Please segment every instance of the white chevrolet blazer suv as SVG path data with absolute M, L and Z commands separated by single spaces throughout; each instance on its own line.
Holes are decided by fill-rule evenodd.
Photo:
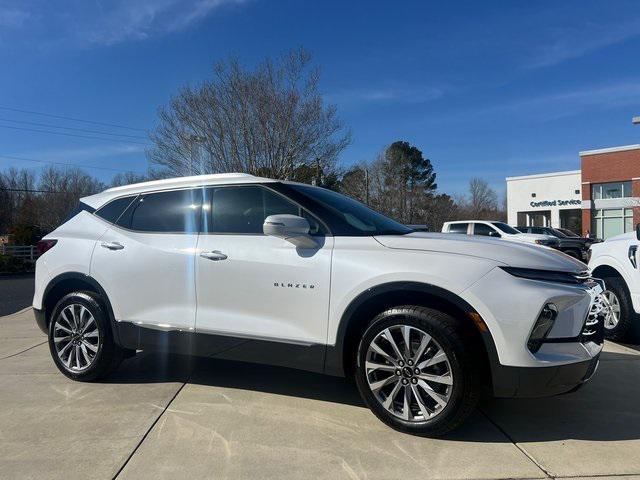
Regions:
M 238 174 L 220 174 L 155 181 L 115 188 L 82 199 L 76 214 L 42 240 L 36 268 L 36 289 L 33 304 L 38 325 L 48 336 L 52 359 L 63 374 L 74 380 L 89 381 L 104 376 L 135 351 L 152 349 L 291 367 L 333 375 L 354 377 L 365 404 L 384 422 L 401 431 L 436 437 L 454 428 L 470 414 L 483 387 L 498 397 L 532 397 L 568 393 L 587 381 L 596 370 L 603 343 L 603 319 L 606 314 L 601 283 L 590 278 L 584 264 L 550 249 L 484 237 L 416 232 L 343 195 L 317 187 Z

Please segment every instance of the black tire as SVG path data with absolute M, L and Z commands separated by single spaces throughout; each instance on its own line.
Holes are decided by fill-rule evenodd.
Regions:
M 358 388 L 365 403 L 380 420 L 393 428 L 402 432 L 423 436 L 434 437 L 443 435 L 458 427 L 473 411 L 479 398 L 482 359 L 478 358 L 478 349 L 460 323 L 448 314 L 429 308 L 417 306 L 400 306 L 386 310 L 375 317 L 361 338 L 356 357 L 355 377 Z M 453 383 L 449 391 L 448 402 L 437 414 L 424 420 L 419 419 L 405 420 L 388 411 L 372 391 L 369 383 L 365 364 L 371 342 L 387 329 L 397 325 L 405 325 L 416 328 L 429 335 L 444 352 L 447 356 Z M 415 367 L 421 358 L 429 358 L 423 356 L 415 359 Z M 416 396 L 409 396 L 415 401 Z M 397 369 L 394 374 L 399 375 Z M 427 349 L 423 355 L 427 355 Z
M 93 292 L 77 291 L 65 295 L 57 304 L 53 310 L 49 323 L 48 341 L 51 355 L 57 367 L 64 375 L 73 380 L 80 381 L 91 381 L 99 379 L 109 374 L 118 367 L 123 358 L 123 351 L 114 341 L 108 315 L 100 296 Z M 68 367 L 59 356 L 54 339 L 54 332 L 56 328 L 56 321 L 64 310 L 71 305 L 80 305 L 87 309 L 93 317 L 97 326 L 98 337 L 97 344 L 97 352 L 88 366 L 80 371 L 74 371 L 73 366 Z
M 617 324 L 613 329 L 605 328 L 605 337 L 609 340 L 620 342 L 627 340 L 630 333 L 631 327 L 636 317 L 633 307 L 629 291 L 624 281 L 618 277 L 604 277 L 605 285 L 605 291 L 611 291 L 617 297 L 620 307 L 619 319 Z

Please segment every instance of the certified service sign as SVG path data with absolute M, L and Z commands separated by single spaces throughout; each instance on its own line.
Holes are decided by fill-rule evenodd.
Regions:
M 530 206 L 534 208 L 541 207 L 569 206 L 581 206 L 582 202 L 579 200 L 557 200 L 549 201 L 545 200 L 545 201 L 534 202 L 530 202 Z

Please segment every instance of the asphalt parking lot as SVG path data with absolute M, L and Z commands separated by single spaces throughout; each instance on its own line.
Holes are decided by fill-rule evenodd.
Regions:
M 445 439 L 425 439 L 398 433 L 384 426 L 363 406 L 353 386 L 345 380 L 286 369 L 208 359 L 141 354 L 124 362 L 119 371 L 102 383 L 76 384 L 57 372 L 50 359 L 45 337 L 37 328 L 30 309 L 0 318 L 0 478 L 155 478 L 249 478 L 414 479 L 437 478 L 533 478 L 599 476 L 640 478 L 640 351 L 608 343 L 595 379 L 580 391 L 561 397 L 528 401 L 484 400 L 477 412 L 463 428 Z
M 0 274 L 0 316 L 8 315 L 31 305 L 35 289 L 33 273 L 25 273 L 23 274 Z

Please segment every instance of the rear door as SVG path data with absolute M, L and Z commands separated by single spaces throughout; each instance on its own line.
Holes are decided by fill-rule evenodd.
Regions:
M 205 221 L 198 245 L 199 254 L 196 258 L 197 298 L 197 331 L 249 338 L 269 339 L 291 343 L 312 344 L 326 344 L 329 303 L 331 262 L 333 239 L 319 222 L 295 203 L 266 187 L 258 185 L 212 187 L 206 191 L 203 210 Z M 276 214 L 291 214 L 305 216 L 312 226 L 311 231 L 318 243 L 318 247 L 311 249 L 298 248 L 286 240 L 264 235 L 263 226 L 265 217 Z
M 92 260 L 91 274 L 104 288 L 111 302 L 116 320 L 133 322 L 142 326 L 148 326 L 167 330 L 178 329 L 192 330 L 195 323 L 195 296 L 194 257 L 197 244 L 201 203 L 201 191 L 196 189 L 185 189 L 144 194 L 130 199 L 130 206 L 116 218 L 110 217 L 112 224 L 96 244 Z M 109 204 L 102 209 L 107 210 L 113 206 Z M 100 217 L 101 210 L 95 213 Z

